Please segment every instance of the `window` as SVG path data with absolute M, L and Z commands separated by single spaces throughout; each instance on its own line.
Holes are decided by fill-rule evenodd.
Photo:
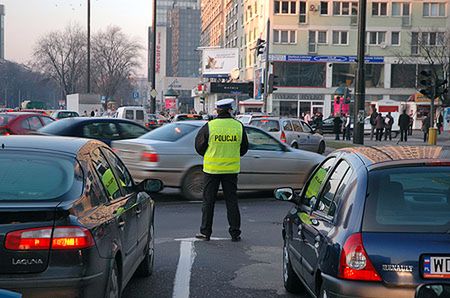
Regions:
M 336 16 L 342 16 L 357 15 L 358 11 L 358 3 L 356 2 L 342 2 L 337 1 L 333 2 L 333 15 Z
M 279 132 L 280 130 L 279 121 L 275 120 L 261 119 L 257 119 L 255 120 L 251 120 L 250 125 L 260 128 L 267 132 Z
M 274 35 L 273 39 L 274 43 L 293 44 L 297 43 L 296 42 L 296 31 L 294 30 L 273 30 L 273 35 Z
M 303 127 L 303 131 L 307 133 L 313 133 L 313 130 L 309 124 L 303 121 L 301 123 Z
M 296 1 L 275 1 L 274 4 L 274 13 L 277 14 L 296 14 Z M 256 13 L 256 5 L 255 7 L 255 15 Z
M 326 177 L 328 172 L 333 165 L 335 161 L 335 157 L 330 157 L 322 163 L 318 169 L 314 173 L 306 184 L 304 193 L 301 199 L 302 204 L 312 207 L 316 205 L 318 195 L 322 185 Z
M 327 31 L 309 31 L 309 43 L 312 44 L 316 44 L 314 43 L 321 44 L 327 44 Z
M 120 159 L 119 159 L 108 149 L 103 148 L 103 151 L 112 167 L 121 186 L 127 194 L 129 194 L 133 192 L 132 188 L 134 185 L 133 179 L 125 166 Z
M 394 64 L 390 67 L 392 67 L 391 74 L 391 87 L 394 88 L 415 88 L 416 82 L 416 65 L 410 64 Z
M 141 126 L 129 123 L 118 123 L 121 138 L 126 139 L 130 139 L 137 138 L 149 132 L 147 130 L 142 127 Z
M 333 36 L 332 43 L 335 45 L 348 45 L 348 32 L 346 31 L 333 31 Z
M 290 121 L 288 120 L 286 120 L 282 122 L 282 126 L 284 131 L 293 131 L 293 129 Z
M 299 23 L 304 24 L 307 22 L 307 3 L 304 1 L 300 1 L 299 6 L 300 4 L 299 15 Z
M 349 173 L 350 167 L 346 161 L 341 161 L 334 170 L 330 177 L 325 184 L 317 206 L 317 210 L 325 214 L 325 215 L 334 214 L 337 208 L 337 204 L 335 201 L 334 203 L 335 197 L 339 190 L 344 179 L 348 180 L 351 173 Z M 340 192 L 342 193 L 342 189 Z
M 292 62 L 274 62 L 274 74 L 279 77 L 279 86 L 288 87 L 325 87 L 325 83 L 326 63 L 314 63 L 306 62 L 304 63 L 300 62 L 296 63 Z
M 292 120 L 293 130 L 296 132 L 303 132 L 303 129 L 301 125 L 299 120 Z
M 328 2 L 326 1 L 321 1 L 320 4 L 320 14 L 323 15 L 328 15 Z
M 43 126 L 38 116 L 28 117 L 22 124 L 22 127 L 33 131 L 37 131 L 39 129 Z M 25 122 L 25 127 L 23 126 L 24 124 Z
M 54 122 L 54 120 L 48 117 L 40 117 L 40 118 L 44 124 L 44 126 Z
M 409 16 L 410 14 L 410 4 L 408 3 L 397 2 L 393 2 L 392 5 L 392 16 Z
M 426 17 L 445 17 L 446 15 L 446 3 L 441 2 L 439 3 L 433 3 L 429 2 L 431 3 L 423 3 L 423 16 Z
M 400 45 L 400 32 L 391 32 L 391 45 L 396 46 Z
M 443 46 L 445 41 L 445 33 L 443 32 L 421 32 L 420 40 L 420 44 L 426 46 L 424 45 L 431 46 Z
M 419 51 L 419 36 L 418 32 L 412 32 L 411 35 L 411 54 L 413 55 L 417 55 Z
M 107 160 L 101 151 L 98 148 L 91 152 L 92 161 L 95 169 L 99 177 L 109 199 L 113 200 L 117 199 L 121 197 L 121 193 L 119 183 L 116 178 Z
M 144 111 L 142 110 L 136 110 L 136 120 L 144 120 Z
M 125 119 L 134 120 L 134 111 L 132 110 L 126 110 L 125 113 Z
M 249 150 L 255 150 L 278 151 L 284 151 L 283 146 L 276 140 L 272 137 L 262 132 L 252 128 L 246 127 L 246 131 L 249 143 Z
M 387 16 L 387 3 L 385 2 L 373 2 L 372 5 L 372 16 Z
M 386 32 L 368 32 L 368 44 L 371 45 L 378 45 L 385 44 L 386 40 Z
M 116 140 L 120 139 L 120 135 L 115 124 L 114 123 L 102 122 L 98 122 L 96 123 L 92 123 L 88 124 L 83 127 L 83 136 L 87 138 L 98 139 Z

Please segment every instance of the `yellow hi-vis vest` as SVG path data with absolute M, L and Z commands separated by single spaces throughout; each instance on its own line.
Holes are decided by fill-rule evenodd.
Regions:
M 209 138 L 208 147 L 204 157 L 203 172 L 210 174 L 235 174 L 240 172 L 240 148 L 242 140 L 243 131 L 243 127 L 241 123 L 231 118 L 225 118 L 221 119 L 217 119 L 213 120 L 208 123 L 209 133 Z

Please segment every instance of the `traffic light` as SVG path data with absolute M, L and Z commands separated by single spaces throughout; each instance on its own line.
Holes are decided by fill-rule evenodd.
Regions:
M 260 39 L 262 38 L 258 38 L 257 40 L 256 51 L 256 55 L 258 56 L 264 53 L 266 42 L 267 41 Z
M 277 86 L 279 85 L 278 80 L 278 76 L 274 75 L 275 74 L 270 74 L 269 77 L 268 94 L 272 94 L 274 91 L 278 90 Z
M 448 93 L 448 87 L 447 89 L 448 80 L 441 80 L 439 78 L 436 82 L 435 93 L 435 97 L 437 97 L 439 98 Z
M 430 99 L 434 99 L 435 97 L 435 84 L 433 76 L 431 71 L 429 70 L 424 70 L 420 72 L 419 80 L 419 84 L 421 88 L 419 92 L 423 95 Z

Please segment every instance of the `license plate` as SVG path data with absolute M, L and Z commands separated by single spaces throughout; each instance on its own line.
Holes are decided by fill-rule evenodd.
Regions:
M 434 256 L 425 256 L 423 260 L 423 274 L 424 278 L 450 279 L 450 257 Z
M 135 157 L 136 153 L 135 151 L 122 150 L 119 155 L 120 156 L 124 159 L 133 159 Z

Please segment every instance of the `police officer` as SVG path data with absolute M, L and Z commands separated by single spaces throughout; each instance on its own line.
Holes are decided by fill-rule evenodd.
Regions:
M 216 105 L 218 115 L 216 119 L 210 121 L 201 128 L 196 137 L 195 144 L 195 148 L 198 154 L 204 156 L 203 171 L 205 175 L 203 196 L 202 221 L 200 232 L 195 238 L 208 241 L 212 233 L 212 228 L 215 203 L 220 184 L 222 185 L 224 195 L 227 209 L 227 216 L 229 224 L 229 232 L 234 242 L 241 240 L 240 219 L 240 214 L 238 204 L 237 190 L 238 174 L 240 171 L 240 157 L 246 154 L 248 150 L 248 140 L 243 125 L 232 117 L 231 113 L 232 109 L 233 99 L 225 99 L 217 102 Z

